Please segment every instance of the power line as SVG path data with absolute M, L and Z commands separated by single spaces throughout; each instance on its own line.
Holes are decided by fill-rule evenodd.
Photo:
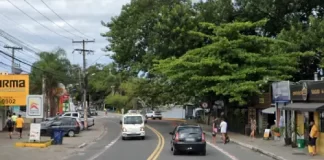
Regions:
M 15 21 L 10 18 L 8 18 L 10 17 L 1 13 L 0 14 L 0 15 L 9 21 L 11 21 L 23 29 L 28 30 L 29 32 L 36 33 L 27 28 Z M 36 36 L 45 41 L 49 41 L 40 36 L 36 34 L 35 33 Z
M 92 38 L 90 37 L 89 37 L 74 27 L 65 20 L 58 14 L 42 0 L 40 1 L 50 10 L 59 18 L 63 21 L 69 26 L 76 31 L 87 38 Z
M 77 35 L 73 33 L 58 25 L 53 21 L 42 13 L 30 3 L 26 0 L 24 0 L 28 5 L 41 15 L 46 19 L 51 22 L 58 27 L 62 29 L 68 33 L 69 33 L 74 36 L 76 36 L 82 38 L 82 37 Z
M 39 22 L 35 19 L 29 15 L 13 3 L 9 0 L 7 0 L 9 3 L 25 15 L 37 23 L 43 27 L 59 36 L 60 36 L 66 39 L 71 40 L 70 38 L 60 34 L 53 30 L 52 30 L 46 26 Z

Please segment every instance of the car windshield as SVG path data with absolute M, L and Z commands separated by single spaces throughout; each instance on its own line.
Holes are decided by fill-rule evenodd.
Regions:
M 142 124 L 143 123 L 142 116 L 128 116 L 124 117 L 124 124 Z

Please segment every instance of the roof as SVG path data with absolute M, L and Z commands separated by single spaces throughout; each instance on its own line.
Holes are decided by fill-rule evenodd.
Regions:
M 179 125 L 179 126 L 184 127 L 200 127 L 197 123 L 196 125 L 194 124 L 190 124 L 182 123 L 180 124 Z

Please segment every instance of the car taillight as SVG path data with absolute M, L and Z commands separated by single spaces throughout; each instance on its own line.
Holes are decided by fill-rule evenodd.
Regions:
M 205 134 L 203 132 L 202 135 L 202 142 L 205 142 L 206 141 L 205 137 Z
M 176 133 L 175 136 L 175 141 L 178 142 L 179 140 L 179 133 Z

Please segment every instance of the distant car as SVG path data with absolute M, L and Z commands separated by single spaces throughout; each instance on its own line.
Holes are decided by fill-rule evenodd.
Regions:
M 176 126 L 174 130 L 169 134 L 172 135 L 171 142 L 171 150 L 174 156 L 182 152 L 195 152 L 200 153 L 200 154 L 205 156 L 206 154 L 206 143 L 205 134 L 202 129 L 199 125 L 198 125 L 179 124 L 181 125 Z
M 154 120 L 156 119 L 160 119 L 161 121 L 162 117 L 161 111 L 147 111 L 146 114 L 146 119 L 150 118 Z
M 124 115 L 120 121 L 120 123 L 122 127 L 122 140 L 124 140 L 127 138 L 133 138 L 138 137 L 142 139 L 143 141 L 145 138 L 145 125 L 146 121 L 143 115 L 135 113 L 129 113 Z
M 58 128 L 62 130 L 63 130 L 63 134 L 69 136 L 69 137 L 73 137 L 76 135 L 74 134 L 79 134 L 81 129 L 80 125 L 76 118 L 69 117 L 66 117 L 62 118 L 57 119 L 59 120 L 49 121 L 45 124 L 41 124 L 41 135 L 45 135 L 50 136 L 52 133 L 53 129 Z
M 96 110 L 97 109 L 90 109 L 90 114 L 93 116 L 98 116 L 98 114 Z

